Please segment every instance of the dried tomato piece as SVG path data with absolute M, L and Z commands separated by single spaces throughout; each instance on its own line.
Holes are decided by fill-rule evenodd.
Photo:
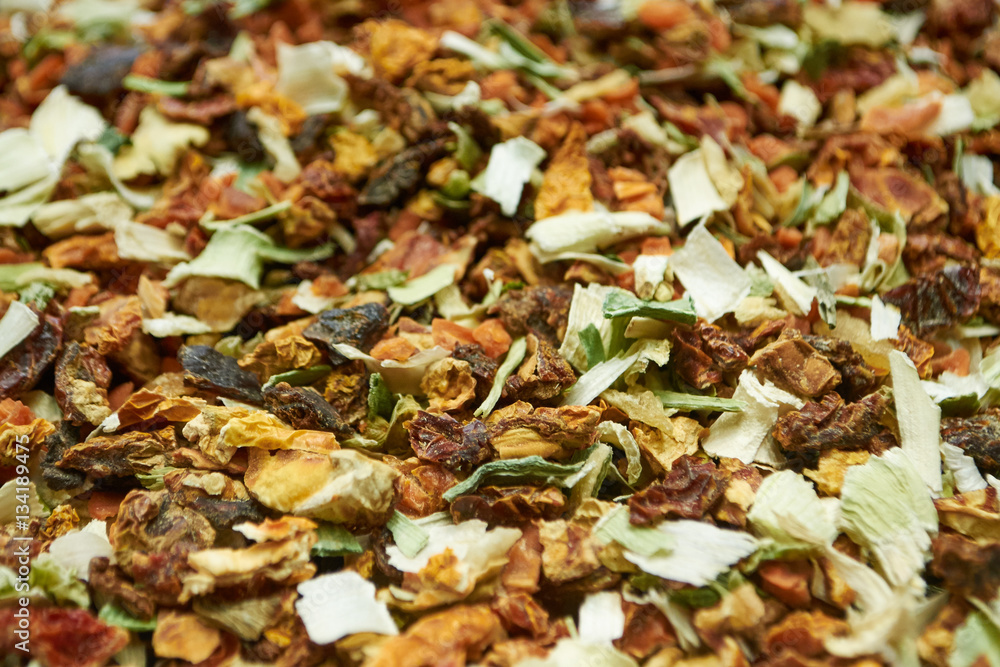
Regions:
M 130 633 L 122 628 L 104 624 L 87 609 L 67 609 L 56 607 L 37 607 L 31 610 L 31 635 L 27 644 L 31 654 L 47 667 L 101 667 L 129 643 Z M 0 611 L 0 647 L 7 656 L 24 655 L 14 648 L 19 641 L 14 632 L 19 626 L 13 606 Z
M 968 456 L 972 457 L 980 471 L 987 474 L 1000 475 L 1000 410 L 993 409 L 984 414 L 966 418 L 944 418 L 941 423 L 941 436 L 944 441 L 962 449 Z
M 384 462 L 396 468 L 402 474 L 393 481 L 399 499 L 395 508 L 409 516 L 422 517 L 447 509 L 447 503 L 443 498 L 443 493 L 456 484 L 457 480 L 453 473 L 439 464 L 422 462 L 412 458 L 402 463 L 393 457 L 385 457 Z
M 387 309 L 383 305 L 376 303 L 369 303 L 345 309 L 329 309 L 319 314 L 317 321 L 309 325 L 302 334 L 307 340 L 326 346 L 332 364 L 337 365 L 346 363 L 348 359 L 336 351 L 334 344 L 345 343 L 367 352 L 388 330 L 389 316 Z
M 504 387 L 502 397 L 507 400 L 520 400 L 540 403 L 556 397 L 576 381 L 576 376 L 568 362 L 559 354 L 556 348 L 545 339 L 529 334 L 527 340 L 527 355 L 517 372 L 509 377 Z
M 259 380 L 256 375 L 241 368 L 236 359 L 227 356 L 207 345 L 183 346 L 178 353 L 178 358 L 184 369 L 184 382 L 207 391 L 249 403 L 260 404 L 263 399 Z
M 566 500 L 562 492 L 554 487 L 539 488 L 531 486 L 509 487 L 481 487 L 475 494 L 460 496 L 453 501 L 450 510 L 455 522 L 473 519 L 480 519 L 492 525 L 517 525 L 536 519 L 552 520 L 561 515 L 566 505 Z
M 111 600 L 134 617 L 146 620 L 152 618 L 156 611 L 156 605 L 152 598 L 145 592 L 135 587 L 120 568 L 111 564 L 109 558 L 93 558 L 90 563 L 88 584 L 94 591 Z
M 176 436 L 172 425 L 152 432 L 138 431 L 130 431 L 120 435 L 101 436 L 93 437 L 70 447 L 64 451 L 63 456 L 56 465 L 61 468 L 81 471 L 92 478 L 117 477 L 130 477 L 140 472 L 148 472 L 153 469 L 167 466 L 167 453 L 176 448 Z
M 720 497 L 724 489 L 728 475 L 717 468 L 712 461 L 685 455 L 677 460 L 662 482 L 655 483 L 629 497 L 630 521 L 633 525 L 648 525 L 668 517 L 677 517 L 691 519 L 700 519 Z
M 541 286 L 507 291 L 489 310 L 489 314 L 498 314 L 505 328 L 510 335 L 516 337 L 530 332 L 557 347 L 565 332 L 569 307 L 572 296 L 572 288 L 566 284 L 553 287 Z
M 465 425 L 448 415 L 437 415 L 420 411 L 415 418 L 405 424 L 410 436 L 410 444 L 419 459 L 440 464 L 451 470 L 470 472 L 480 465 L 494 458 L 494 451 L 487 436 L 487 429 L 481 421 L 474 420 Z
M 669 622 L 662 612 L 653 605 L 648 604 L 642 605 L 631 602 L 623 602 L 623 608 L 625 615 L 625 628 L 622 637 L 614 642 L 615 646 L 620 650 L 639 660 L 643 659 L 664 648 L 676 646 L 677 642 L 676 634 Z
M 816 454 L 828 449 L 858 449 L 879 446 L 889 437 L 879 421 L 889 402 L 882 393 L 874 393 L 855 403 L 846 404 L 837 393 L 828 393 L 819 402 L 809 401 L 801 410 L 791 412 L 779 418 L 773 433 L 782 448 L 788 452 Z
M 460 344 L 455 346 L 452 355 L 453 359 L 468 362 L 472 376 L 475 381 L 475 395 L 478 402 L 484 401 L 493 384 L 498 365 L 494 359 L 484 353 L 484 349 L 479 344 Z
M 756 352 L 750 362 L 755 365 L 759 374 L 772 382 L 778 387 L 802 396 L 812 397 L 828 393 L 841 382 L 841 376 L 828 359 L 806 342 L 795 332 L 785 331 L 777 341 Z
M 932 550 L 933 556 L 929 569 L 945 582 L 945 587 L 953 594 L 964 597 L 973 596 L 983 599 L 990 599 L 996 595 L 997 588 L 1000 584 L 1000 542 L 995 540 L 985 541 L 977 541 L 956 533 L 943 532 L 932 539 Z
M 979 272 L 975 267 L 951 266 L 927 276 L 919 276 L 885 293 L 882 298 L 887 303 L 898 306 L 905 322 L 919 337 L 937 328 L 952 325 L 972 317 L 978 311 L 980 300 Z
M 673 331 L 672 339 L 675 352 L 672 356 L 671 362 L 678 375 L 688 384 L 697 389 L 704 389 L 723 380 L 722 373 L 715 365 L 712 359 L 701 347 L 701 340 L 695 331 L 678 327 Z
M 803 340 L 828 359 L 833 366 L 841 376 L 841 382 L 834 389 L 847 400 L 856 400 L 871 393 L 878 383 L 874 368 L 868 365 L 849 341 L 829 336 L 808 336 L 803 336 Z
M 88 96 L 104 96 L 114 94 L 122 89 L 122 81 L 132 68 L 133 63 L 140 54 L 140 49 L 135 47 L 113 46 L 93 49 L 82 61 L 74 65 L 67 67 L 60 80 L 72 94 Z

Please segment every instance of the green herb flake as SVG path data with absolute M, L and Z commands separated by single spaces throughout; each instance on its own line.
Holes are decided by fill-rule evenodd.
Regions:
M 325 522 L 321 522 L 317 531 L 317 541 L 311 551 L 312 556 L 319 557 L 335 557 L 350 554 L 358 554 L 363 553 L 364 549 L 358 541 L 347 529 L 340 525 Z
M 604 317 L 609 319 L 619 317 L 647 317 L 655 319 L 679 322 L 685 324 L 694 324 L 697 319 L 693 302 L 689 297 L 665 303 L 652 301 L 646 301 L 621 291 L 614 291 L 607 296 L 603 305 Z
M 157 620 L 156 616 L 148 620 L 136 618 L 120 607 L 113 603 L 108 603 L 102 607 L 98 615 L 98 619 L 109 625 L 120 627 L 133 632 L 144 632 L 156 630 Z
M 397 510 L 385 525 L 392 533 L 396 545 L 407 558 L 414 558 L 427 544 L 429 540 L 429 533 Z
M 662 402 L 664 407 L 684 411 L 693 411 L 704 410 L 728 412 L 741 412 L 748 406 L 742 401 L 730 398 L 725 398 L 678 392 L 657 390 L 655 394 Z
M 605 360 L 605 353 L 602 339 L 599 331 L 594 324 L 590 324 L 578 332 L 579 339 L 587 357 L 587 363 L 589 368 Z
M 507 379 L 521 363 L 527 351 L 526 337 L 520 337 L 512 342 L 505 359 L 496 372 L 493 385 L 487 397 L 479 408 L 473 413 L 477 417 L 484 417 L 492 411 L 500 397 Z
M 176 82 L 164 81 L 140 75 L 130 74 L 123 78 L 122 84 L 125 89 L 147 93 L 160 94 L 175 97 L 187 96 L 191 82 Z

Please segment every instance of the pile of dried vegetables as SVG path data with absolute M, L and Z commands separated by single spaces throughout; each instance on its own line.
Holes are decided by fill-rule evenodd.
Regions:
M 306 665 L 695 667 L 1000 664 L 1000 200 L 995 161 L 1000 152 L 1000 25 L 994 0 L 720 0 L 359 2 L 354 0 L 0 0 L 0 650 L 9 665 Z M 19 645 L 17 610 L 30 608 L 30 658 Z M 18 576 L 21 545 L 30 544 L 31 575 Z

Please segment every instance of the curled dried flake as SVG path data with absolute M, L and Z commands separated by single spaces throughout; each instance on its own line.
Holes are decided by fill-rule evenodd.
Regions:
M 222 428 L 219 435 L 219 445 L 223 448 L 231 447 L 236 448 L 249 447 L 266 450 L 292 449 L 322 454 L 326 454 L 339 449 L 339 444 L 335 435 L 329 432 L 298 429 L 292 429 L 276 417 L 264 411 L 253 411 L 246 415 L 233 417 Z
M 271 454 L 265 450 L 252 449 L 248 457 L 249 465 L 245 479 L 246 487 L 258 501 L 271 509 L 355 526 L 375 526 L 384 524 L 399 496 L 394 484 L 400 473 L 388 465 L 351 450 L 338 450 L 326 455 L 294 450 L 279 451 Z
M 563 493 L 552 486 L 540 488 L 531 486 L 507 487 L 491 487 L 482 487 L 474 494 L 460 496 L 451 502 L 450 513 L 456 522 L 477 519 L 485 521 L 491 525 L 511 525 L 518 526 L 537 519 L 550 520 L 558 518 L 563 512 L 566 506 L 566 499 Z
M 799 410 L 791 412 L 779 418 L 774 428 L 774 436 L 785 452 L 814 455 L 829 449 L 866 449 L 877 453 L 895 441 L 879 422 L 889 403 L 882 393 L 874 393 L 855 403 L 846 404 L 837 393 L 828 393 L 819 402 L 810 401 Z
M 107 389 L 111 380 L 111 372 L 107 365 L 106 359 L 94 349 L 73 341 L 66 346 L 56 366 L 55 377 L 55 396 L 64 413 L 64 418 L 96 425 L 100 423 L 111 414 L 107 396 Z
M 381 22 L 368 21 L 361 25 L 359 30 L 368 35 L 372 62 L 378 75 L 393 83 L 399 83 L 409 76 L 416 66 L 429 60 L 438 47 L 438 39 L 432 34 L 397 19 L 392 19 Z
M 695 611 L 692 621 L 694 626 L 710 646 L 718 646 L 728 635 L 751 636 L 757 632 L 765 619 L 766 609 L 764 602 L 757 593 L 752 583 L 745 583 L 723 597 L 716 605 Z
M 576 376 L 568 362 L 559 354 L 556 348 L 545 339 L 530 333 L 527 337 L 527 353 L 517 372 L 509 377 L 505 383 L 502 396 L 511 400 L 541 402 L 555 398 L 576 381 Z
M 340 354 L 334 346 L 341 343 L 348 344 L 363 351 L 368 351 L 384 335 L 388 328 L 389 314 L 385 307 L 378 303 L 368 303 L 351 308 L 326 310 L 320 313 L 316 321 L 308 326 L 302 334 L 305 338 L 315 343 L 326 345 L 332 365 L 346 364 L 347 358 Z
M 397 595 L 391 600 L 394 605 L 411 610 L 425 609 L 465 599 L 473 592 L 478 582 L 497 576 L 508 561 L 507 553 L 523 533 L 517 528 L 497 527 L 490 530 L 484 521 L 471 520 L 455 525 L 443 523 L 427 526 L 428 544 L 412 557 L 405 556 L 398 546 L 392 545 L 386 547 L 390 565 L 404 573 L 403 586 L 405 597 Z
M 333 134 L 330 138 L 330 144 L 335 154 L 333 169 L 353 184 L 365 178 L 378 161 L 378 157 L 372 144 L 362 135 L 345 129 Z
M 118 566 L 112 565 L 108 557 L 92 558 L 89 567 L 88 584 L 94 591 L 115 604 L 136 618 L 143 620 L 150 620 L 156 612 L 156 604 L 149 594 L 137 588 Z
M 317 540 L 314 523 L 307 521 L 305 526 L 296 526 L 296 529 L 276 533 L 266 540 L 241 549 L 227 548 L 211 548 L 189 553 L 186 561 L 193 571 L 182 576 L 183 591 L 179 599 L 182 603 L 194 597 L 208 594 L 219 589 L 244 587 L 253 582 L 271 582 L 282 585 L 293 585 L 311 578 L 316 573 L 316 566 L 310 562 L 310 550 Z M 285 518 L 282 522 L 295 521 Z
M 560 520 L 542 522 L 539 527 L 539 538 L 542 549 L 542 569 L 546 579 L 555 584 L 561 584 L 580 579 L 597 572 L 601 565 L 598 555 L 599 544 L 589 528 L 575 522 Z
M 207 345 L 183 346 L 177 354 L 185 372 L 185 382 L 204 390 L 248 403 L 260 404 L 262 400 L 260 382 L 254 374 L 241 368 L 236 359 L 227 356 Z
M 479 660 L 489 646 L 504 639 L 506 635 L 497 615 L 487 605 L 460 605 L 429 615 L 417 621 L 402 635 L 393 638 L 380 645 L 374 657 L 364 662 L 364 667 L 418 667 L 424 665 L 461 665 Z
M 831 392 L 841 381 L 842 377 L 827 358 L 798 336 L 783 333 L 780 339 L 757 351 L 750 361 L 762 377 L 771 381 L 780 388 L 802 396 L 813 397 Z
M 831 617 L 820 611 L 796 611 L 788 615 L 779 622 L 768 628 L 763 638 L 765 650 L 771 655 L 783 654 L 796 661 L 811 658 L 820 658 L 826 655 L 825 640 L 830 637 L 842 637 L 850 634 L 850 627 L 845 621 Z
M 494 450 L 490 443 L 486 426 L 480 421 L 474 420 L 464 425 L 448 415 L 437 415 L 420 411 L 414 419 L 406 423 L 412 449 L 421 460 L 438 463 L 451 470 L 469 473 L 480 465 L 494 459 Z
M 976 268 L 964 266 L 947 267 L 928 276 L 918 276 L 882 295 L 882 300 L 899 308 L 902 314 L 904 323 L 919 335 L 961 322 L 975 315 L 980 305 L 979 273 Z
M 721 457 L 719 461 L 720 468 L 729 475 L 723 495 L 712 509 L 712 515 L 716 520 L 743 528 L 746 526 L 748 512 L 763 481 L 761 474 L 755 467 L 746 465 L 737 459 Z
M 476 380 L 472 375 L 472 366 L 466 361 L 460 361 L 451 357 L 447 357 L 429 367 L 420 383 L 420 388 L 430 401 L 431 409 L 446 412 L 460 410 L 470 403 L 476 395 Z
M 167 466 L 169 454 L 177 447 L 175 432 L 172 425 L 152 432 L 132 431 L 119 435 L 92 437 L 65 450 L 57 465 L 61 468 L 82 471 L 90 478 L 119 477 L 131 477 L 138 473 L 144 473 Z
M 43 251 L 43 256 L 54 269 L 67 268 L 89 270 L 105 270 L 121 268 L 125 264 L 119 256 L 114 231 L 96 236 L 74 236 L 50 245 Z
M 329 403 L 316 391 L 308 387 L 293 387 L 284 381 L 275 385 L 267 387 L 263 390 L 264 404 L 266 409 L 293 428 L 314 431 L 328 431 L 348 438 L 353 431 L 333 406 Z
M 267 341 L 255 347 L 251 353 L 238 361 L 240 368 L 247 370 L 255 374 L 261 382 L 266 382 L 271 376 L 291 370 L 305 369 L 320 364 L 323 358 L 317 347 L 301 336 L 293 335 L 273 341 Z
M 535 218 L 539 220 L 571 211 L 590 211 L 593 207 L 593 197 L 590 190 L 591 179 L 586 150 L 587 135 L 581 123 L 573 123 L 545 171 L 543 182 L 535 199 Z
M 263 301 L 264 295 L 259 291 L 240 281 L 201 276 L 188 276 L 174 289 L 171 303 L 178 312 L 192 316 L 209 326 L 212 331 L 222 332 L 231 330 L 255 307 Z
M 369 376 L 362 361 L 355 361 L 336 366 L 327 378 L 323 391 L 324 398 L 348 424 L 355 425 L 367 415 L 368 406 L 369 384 Z
M 862 209 L 847 209 L 840 217 L 826 243 L 818 248 L 819 252 L 816 259 L 822 266 L 827 267 L 836 264 L 850 264 L 860 268 L 865 264 L 866 249 L 872 233 L 868 219 Z M 824 231 L 817 231 L 817 235 L 826 234 L 826 228 L 819 228 Z
M 156 655 L 161 658 L 174 658 L 193 663 L 200 663 L 212 656 L 222 643 L 222 631 L 204 623 L 197 614 L 183 612 L 172 610 L 166 610 L 158 616 L 155 630 L 152 637 L 152 646 Z
M 682 457 L 694 455 L 697 451 L 702 425 L 695 420 L 685 417 L 666 419 L 670 429 L 650 427 L 644 424 L 632 422 L 631 431 L 640 449 L 651 462 L 653 469 L 658 472 L 669 471 L 675 462 Z
M 534 455 L 560 460 L 568 458 L 576 452 L 592 445 L 597 440 L 597 425 L 600 420 L 600 409 L 594 406 L 565 406 L 557 408 L 534 408 L 522 400 L 492 413 L 487 421 L 489 440 L 501 459 L 519 458 Z
M 658 482 L 629 497 L 630 521 L 633 525 L 648 525 L 668 517 L 700 519 L 723 493 L 729 473 L 717 468 L 711 461 L 689 456 L 683 456 L 677 460 L 662 482 Z
M 935 498 L 935 506 L 942 524 L 978 541 L 1000 540 L 1000 501 L 998 501 L 998 490 L 991 486 L 987 488 L 963 493 L 947 498 Z
M 983 414 L 967 418 L 950 418 L 941 420 L 941 437 L 944 441 L 961 449 L 975 461 L 977 467 L 982 473 L 1000 476 L 1000 410 L 993 409 Z

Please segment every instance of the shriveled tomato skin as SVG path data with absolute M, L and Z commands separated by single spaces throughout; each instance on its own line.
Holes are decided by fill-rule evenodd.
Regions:
M 129 640 L 129 632 L 121 628 L 104 624 L 87 610 L 49 607 L 31 607 L 28 621 L 30 634 L 27 646 L 31 654 L 48 667 L 100 667 L 126 646 Z M 25 655 L 17 646 L 23 639 L 14 633 L 20 629 L 20 619 L 15 617 L 15 607 L 0 610 L 0 651 L 5 655 Z

